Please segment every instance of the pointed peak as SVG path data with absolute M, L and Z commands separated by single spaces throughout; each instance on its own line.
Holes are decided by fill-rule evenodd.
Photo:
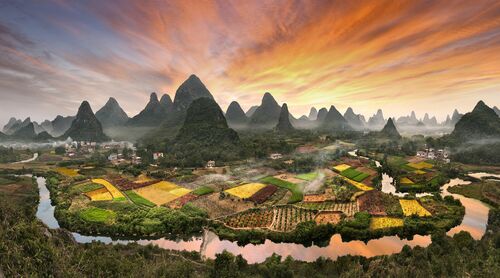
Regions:
M 167 94 L 163 94 L 160 100 L 160 103 L 165 104 L 171 104 L 172 102 L 172 101 L 171 97 Z
M 486 108 L 491 108 L 485 104 L 481 99 L 475 106 L 473 110 L 473 111 L 477 111 L 484 110 Z
M 158 102 L 158 98 L 156 93 L 154 92 L 153 91 L 150 95 L 150 102 Z
M 113 97 L 110 97 L 107 102 L 106 104 L 111 104 L 116 105 L 118 104 L 117 100 Z
M 79 111 L 92 111 L 91 107 L 88 101 L 86 101 L 86 100 L 82 102 L 79 108 L 78 114 L 79 113 L 81 112 Z
M 350 113 L 354 113 L 353 109 L 350 107 L 348 107 L 346 111 L 346 113 L 349 112 Z

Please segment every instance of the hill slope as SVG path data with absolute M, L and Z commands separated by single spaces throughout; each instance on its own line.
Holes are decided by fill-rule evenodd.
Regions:
M 129 119 L 128 115 L 124 111 L 114 97 L 110 97 L 106 104 L 98 111 L 95 114 L 96 118 L 100 121 L 103 127 L 108 127 L 119 126 L 125 124 Z
M 83 101 L 79 108 L 78 112 L 75 119 L 72 123 L 70 128 L 65 132 L 62 138 L 64 140 L 70 137 L 74 140 L 79 141 L 89 141 L 100 142 L 105 141 L 109 139 L 103 132 L 101 124 L 95 116 L 91 108 L 89 103 L 87 101 Z
M 176 137 L 173 143 L 172 151 L 181 165 L 200 166 L 209 160 L 224 161 L 237 159 L 239 156 L 241 142 L 237 133 L 233 129 L 229 128 L 222 111 L 216 102 L 211 98 L 199 98 L 192 102 L 187 111 L 184 123 Z
M 484 139 L 495 139 L 500 138 L 500 119 L 493 109 L 487 106 L 483 101 L 479 101 L 471 112 L 464 114 L 455 125 L 454 131 L 449 136 L 454 140 L 461 142 Z
M 270 93 L 266 92 L 263 97 L 261 104 L 255 111 L 250 119 L 250 123 L 253 127 L 260 128 L 270 129 L 276 126 L 281 112 L 281 108 L 274 98 Z
M 284 103 L 281 108 L 281 110 L 279 118 L 278 123 L 275 128 L 276 131 L 281 133 L 285 133 L 290 132 L 296 130 L 293 126 L 290 121 L 290 114 L 286 103 Z
M 243 125 L 247 123 L 248 119 L 243 110 L 238 102 L 234 101 L 230 103 L 226 112 L 226 118 L 229 125 Z

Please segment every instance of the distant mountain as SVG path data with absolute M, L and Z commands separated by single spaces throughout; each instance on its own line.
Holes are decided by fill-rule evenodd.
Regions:
M 47 131 L 43 131 L 36 135 L 37 136 L 33 139 L 35 139 L 35 141 L 46 141 L 54 139 L 54 137 L 50 135 Z
M 12 124 L 8 130 L 4 130 L 7 135 L 11 135 L 15 133 L 15 132 L 32 123 L 30 117 L 27 117 L 24 121 L 18 120 L 17 120 Z
M 62 137 L 62 139 L 66 139 L 70 136 L 73 140 L 80 141 L 87 141 L 100 142 L 105 141 L 109 139 L 103 132 L 102 126 L 101 124 L 94 114 L 90 106 L 90 105 L 87 101 L 83 101 L 79 108 L 79 109 L 74 121 L 72 123 L 70 128 L 66 131 Z
M 50 134 L 55 137 L 58 137 L 65 133 L 71 126 L 71 125 L 75 118 L 75 116 L 68 116 L 64 117 L 59 115 L 51 122 L 52 124 L 52 130 Z
M 124 125 L 129 119 L 127 115 L 120 106 L 114 97 L 110 97 L 105 105 L 95 113 L 96 118 L 100 121 L 103 127 L 112 127 Z
M 318 112 L 316 108 L 314 107 L 313 106 L 310 110 L 310 112 L 308 118 L 309 120 L 314 121 L 316 120 L 318 116 Z
M 46 121 L 43 121 L 40 125 L 43 129 L 44 130 L 48 132 L 50 134 L 52 133 L 53 129 L 52 122 L 48 120 L 44 120 Z
M 276 126 L 281 112 L 281 108 L 278 104 L 274 98 L 270 93 L 266 92 L 263 97 L 261 104 L 256 110 L 252 116 L 250 120 L 250 124 L 255 127 L 262 128 L 266 128 L 270 129 Z
M 154 127 L 159 126 L 163 120 L 167 117 L 168 112 L 168 106 L 165 100 L 163 106 L 158 99 L 157 94 L 153 92 L 150 96 L 150 99 L 145 108 L 138 114 L 132 118 L 128 120 L 126 124 L 129 126 Z
M 256 105 L 249 108 L 245 114 L 246 114 L 247 118 L 251 118 L 252 116 L 255 112 L 259 106 Z
M 15 126 L 19 126 L 22 124 L 22 120 L 11 117 L 8 122 L 3 128 L 3 133 L 7 135 L 7 134 L 11 134 L 16 130 L 12 130 L 12 128 Z
M 247 123 L 248 119 L 243 110 L 238 102 L 234 101 L 229 105 L 225 116 L 229 125 L 243 125 Z
M 290 132 L 296 130 L 293 126 L 290 121 L 290 114 L 286 103 L 284 103 L 281 108 L 278 123 L 275 128 L 276 131 L 281 133 L 285 133 Z
M 385 125 L 385 121 L 382 110 L 380 109 L 378 109 L 376 114 L 369 118 L 368 123 L 369 126 L 373 128 L 381 127 Z
M 174 100 L 173 105 L 176 111 L 186 111 L 190 105 L 193 101 L 199 98 L 209 98 L 213 99 L 213 96 L 197 76 L 193 74 L 188 79 L 183 82 L 177 90 L 175 96 Z
M 11 136 L 12 138 L 22 140 L 33 140 L 36 136 L 36 135 L 33 122 L 29 122 L 28 124 L 20 128 L 14 132 Z
M 382 137 L 393 139 L 400 139 L 401 137 L 394 123 L 392 118 L 389 118 L 387 122 L 383 128 L 379 133 Z
M 336 108 L 332 104 L 329 111 L 320 127 L 320 128 L 325 130 L 337 132 L 338 131 L 343 131 L 352 130 L 352 128 L 345 119 Z
M 500 117 L 500 109 L 496 106 L 495 105 L 492 109 L 494 110 L 496 114 Z
M 399 117 L 396 121 L 397 124 L 401 126 L 415 126 L 417 125 L 419 121 L 416 117 L 416 115 L 414 111 L 412 111 L 411 114 L 412 115 Z M 428 120 L 428 116 L 427 114 L 427 118 Z
M 457 109 L 455 109 L 452 115 L 451 122 L 451 126 L 455 126 L 456 123 L 460 120 L 463 115 L 464 114 L 460 114 Z
M 451 118 L 448 114 L 446 120 L 441 124 L 446 127 L 451 125 Z
M 209 160 L 223 161 L 236 159 L 239 154 L 241 143 L 238 135 L 233 129 L 229 128 L 222 111 L 213 98 L 198 98 L 192 102 L 187 111 L 184 123 L 176 137 L 173 143 L 172 151 L 181 164 L 190 165 L 199 165 Z
M 428 114 L 429 113 L 425 113 L 424 118 L 422 121 L 426 126 L 436 126 L 438 125 L 436 117 L 434 115 L 431 119 Z
M 328 113 L 328 110 L 325 108 L 321 108 L 318 112 L 316 120 L 319 124 L 323 123 Z
M 349 107 L 344 114 L 344 116 L 343 116 L 350 126 L 356 130 L 363 130 L 365 127 L 365 123 L 363 122 L 364 118 L 362 118 L 362 115 L 355 114 L 352 108 L 350 107 Z
M 463 142 L 484 139 L 496 139 L 500 138 L 500 119 L 493 109 L 487 106 L 483 101 L 479 101 L 471 112 L 467 113 L 461 117 L 459 121 L 457 122 L 453 131 L 450 135 L 451 138 L 459 142 Z
M 168 94 L 163 94 L 160 100 L 160 105 L 165 109 L 167 113 L 170 112 L 173 108 L 173 102 L 171 98 Z

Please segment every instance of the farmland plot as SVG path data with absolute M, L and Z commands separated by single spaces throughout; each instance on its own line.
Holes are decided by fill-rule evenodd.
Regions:
M 399 218 L 387 217 L 372 217 L 370 223 L 370 229 L 372 230 L 397 227 L 401 227 L 405 224 L 404 223 L 403 219 Z
M 250 184 L 246 184 L 229 189 L 225 190 L 225 192 L 242 199 L 245 199 L 250 197 L 256 193 L 258 191 L 265 187 L 267 185 L 260 183 L 248 183 Z
M 126 197 L 117 189 L 117 188 L 107 181 L 103 179 L 93 179 L 92 182 L 95 183 L 103 185 L 107 189 L 114 199 L 122 199 Z
M 90 191 L 85 193 L 85 195 L 91 199 L 91 201 L 104 201 L 113 200 L 113 198 L 111 194 L 105 187 L 98 189 Z
M 420 204 L 417 200 L 410 200 L 400 199 L 399 201 L 401 205 L 403 212 L 405 216 L 417 215 L 421 217 L 426 216 L 431 216 L 431 213 L 428 211 L 422 206 Z
M 294 230 L 298 224 L 302 222 L 313 221 L 317 213 L 316 211 L 311 210 L 307 209 L 299 208 L 289 205 L 285 206 L 279 206 L 274 208 L 274 219 L 271 228 L 273 230 L 286 232 Z
M 274 217 L 274 213 L 273 209 L 269 209 L 257 210 L 252 209 L 227 217 L 224 221 L 226 225 L 232 228 L 265 228 L 269 227 L 272 223 Z
M 166 203 L 170 202 L 191 192 L 191 190 L 184 188 L 172 183 L 166 181 L 162 181 L 145 187 L 134 189 L 134 191 L 141 196 L 157 205 L 162 205 Z

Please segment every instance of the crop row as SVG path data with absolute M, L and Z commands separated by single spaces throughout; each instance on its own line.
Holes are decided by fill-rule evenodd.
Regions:
M 273 224 L 271 228 L 274 230 L 286 232 L 294 230 L 298 223 L 309 221 L 313 221 L 317 213 L 315 211 L 307 209 L 299 208 L 292 206 L 280 206 L 275 208 Z
M 332 202 L 324 202 L 320 203 L 300 203 L 296 205 L 302 208 L 308 209 L 312 209 L 322 211 L 341 211 L 349 217 L 354 215 L 355 213 L 359 211 L 359 208 L 357 202 L 340 203 Z
M 224 222 L 228 226 L 234 228 L 264 228 L 269 227 L 272 223 L 274 214 L 272 209 L 266 209 L 264 210 L 250 210 L 246 211 L 227 217 Z

